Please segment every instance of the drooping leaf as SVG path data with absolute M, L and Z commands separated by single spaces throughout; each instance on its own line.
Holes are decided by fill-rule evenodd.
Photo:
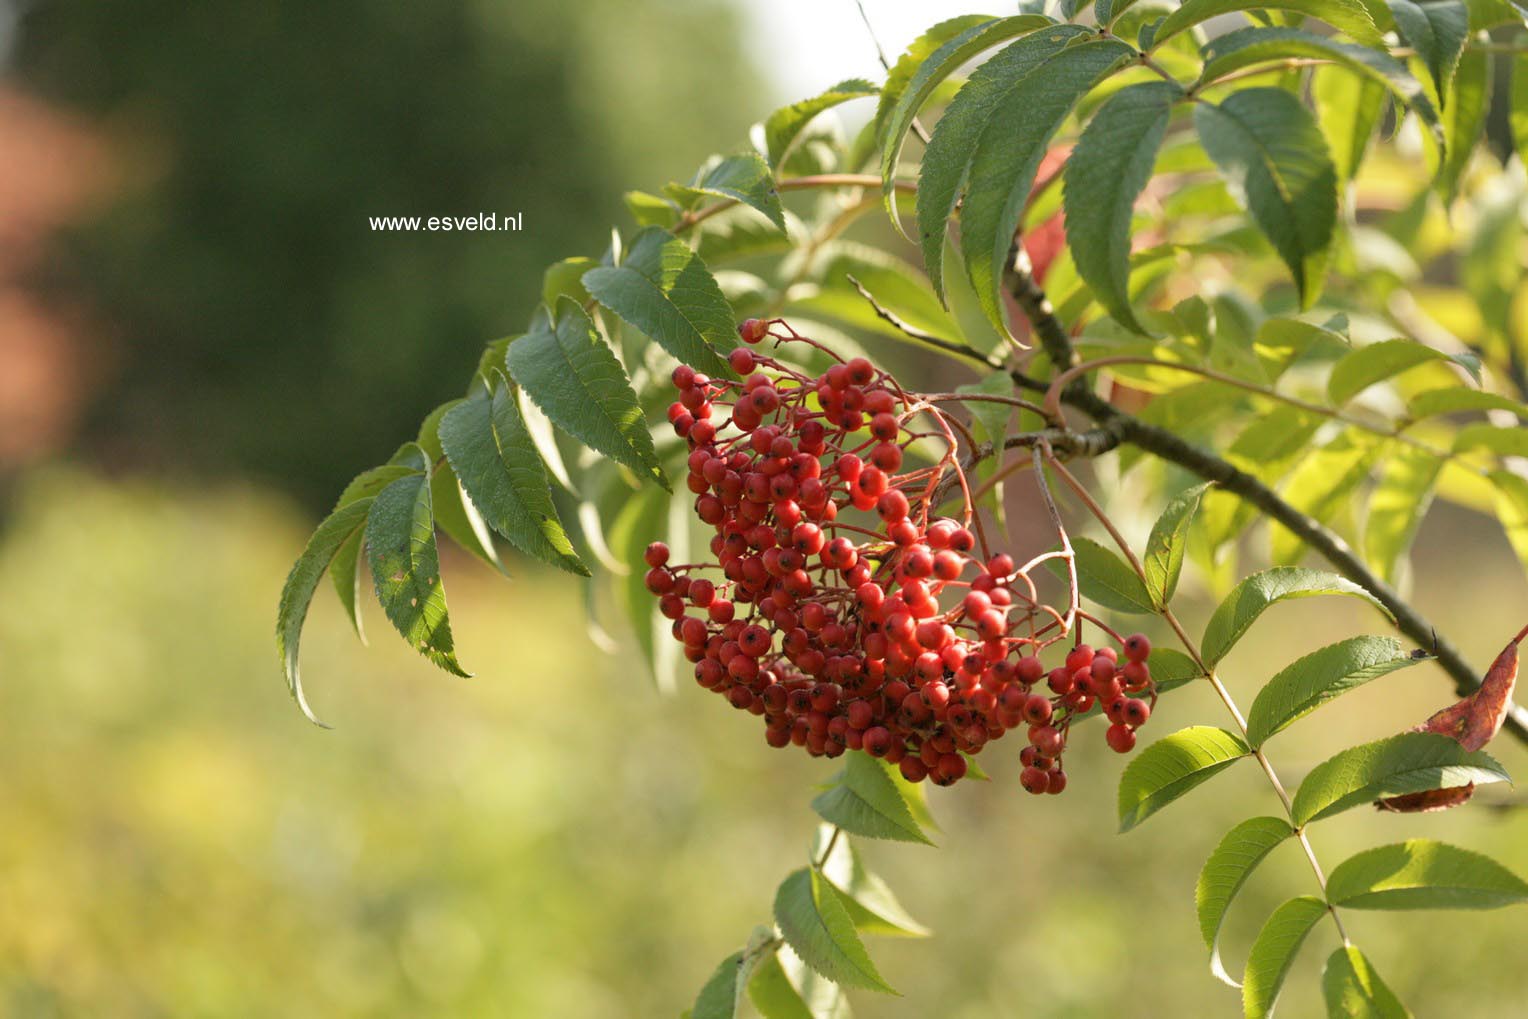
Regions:
M 1071 540 L 1074 553 L 1080 593 L 1086 598 L 1112 610 L 1128 613 L 1154 613 L 1156 609 L 1149 594 L 1139 578 L 1117 554 L 1090 538 L 1076 537 Z M 1067 572 L 1064 561 L 1057 559 L 1047 561 L 1048 568 L 1059 577 L 1066 578 Z
M 1342 405 L 1370 386 L 1394 377 L 1419 365 L 1440 361 L 1450 361 L 1463 367 L 1479 382 L 1479 362 L 1472 359 L 1452 357 L 1427 345 L 1408 339 L 1397 338 L 1368 345 L 1351 351 L 1335 364 L 1328 382 L 1328 396 L 1335 405 Z
M 1472 49 L 1464 52 L 1458 63 L 1452 90 L 1443 114 L 1444 150 L 1435 186 L 1447 204 L 1452 201 L 1458 190 L 1459 183 L 1484 130 L 1491 89 L 1491 53 Z
M 1233 900 L 1253 871 L 1270 852 L 1295 833 L 1285 819 L 1272 817 L 1254 817 L 1238 824 L 1225 835 L 1207 860 L 1198 878 L 1195 899 L 1201 934 L 1211 954 L 1211 969 L 1218 978 L 1232 986 L 1241 985 L 1225 971 L 1220 955 L 1218 939 L 1225 916 Z
M 1155 523 L 1148 539 L 1142 564 L 1146 577 L 1146 585 L 1149 595 L 1156 606 L 1161 607 L 1170 601 L 1176 589 L 1187 544 L 1188 533 L 1200 501 L 1208 485 L 1199 485 L 1185 491 L 1172 500 Z
M 683 544 L 687 536 L 683 528 L 667 528 L 675 507 L 690 502 L 683 496 L 673 497 L 657 489 L 647 487 L 636 493 L 624 492 L 622 502 L 607 533 L 611 553 L 627 572 L 617 579 L 617 591 L 645 662 L 660 689 L 671 690 L 678 657 L 675 643 L 670 637 L 668 620 L 660 614 L 657 601 L 645 587 L 642 554 L 655 535 L 666 534 L 673 554 L 682 562 L 687 551 Z
M 1139 752 L 1126 767 L 1121 777 L 1118 790 L 1118 809 L 1121 832 L 1126 831 L 1248 754 L 1250 750 L 1242 739 L 1229 731 L 1209 726 L 1193 726 L 1169 735 Z
M 364 528 L 356 527 L 334 554 L 328 571 L 337 595 L 359 639 L 365 644 L 365 635 L 360 607 L 361 573 L 360 567 Z M 331 516 L 340 509 L 362 499 L 368 499 L 392 482 L 418 469 L 408 463 L 391 463 L 364 471 L 348 484 L 337 501 Z
M 1434 81 L 1437 93 L 1446 107 L 1451 81 L 1469 32 L 1469 13 L 1466 4 L 1458 0 L 1386 0 L 1401 39 L 1421 57 Z
M 759 212 L 783 231 L 786 225 L 775 179 L 768 163 L 755 151 L 723 158 L 701 169 L 690 185 L 669 184 L 665 189 L 666 194 L 687 207 L 692 207 L 707 195 L 737 201 Z
M 842 834 L 834 841 L 832 825 L 821 825 L 814 841 L 812 858 L 821 860 L 820 871 L 838 892 L 857 929 L 866 933 L 886 936 L 923 937 L 929 935 L 929 930 L 910 916 L 883 880 L 866 868 L 851 839 Z M 821 856 L 830 842 L 832 846 L 825 859 Z
M 1330 61 L 1369 77 L 1386 87 L 1411 108 L 1432 134 L 1441 139 L 1441 122 L 1421 84 L 1402 63 L 1383 51 L 1366 46 L 1342 42 L 1296 28 L 1280 27 L 1251 27 L 1232 31 L 1215 38 L 1203 50 L 1204 63 L 1200 81 L 1206 85 L 1241 70 L 1264 62 L 1303 58 Z
M 1151 49 L 1157 49 L 1178 34 L 1217 16 L 1240 11 L 1257 10 L 1283 10 L 1320 19 L 1359 41 L 1369 43 L 1379 43 L 1380 37 L 1368 10 L 1357 0 L 1249 0 L 1188 0 L 1168 15 L 1155 31 L 1151 45 Z
M 803 868 L 792 873 L 780 884 L 774 903 L 775 921 L 786 941 L 809 967 L 836 983 L 896 994 L 883 979 L 868 955 L 838 894 L 822 874 L 814 868 Z
M 821 113 L 850 100 L 877 95 L 880 89 L 864 79 L 849 79 L 832 86 L 819 95 L 778 109 L 764 121 L 764 132 L 769 163 L 778 169 L 787 152 L 809 123 Z
M 701 990 L 690 1012 L 691 1019 L 736 1019 L 742 994 L 752 974 L 754 958 L 740 950 L 723 959 Z
M 565 297 L 559 301 L 557 323 L 554 329 L 543 322 L 508 347 L 506 359 L 511 377 L 560 429 L 646 478 L 668 487 L 639 404 L 618 361 L 596 332 L 590 319 L 580 306 Z
M 711 272 L 687 244 L 662 229 L 648 228 L 637 235 L 620 267 L 599 267 L 586 272 L 582 283 L 593 297 L 682 362 L 713 376 L 733 377 L 722 353 L 738 345 L 731 308 Z
M 491 397 L 464 401 L 443 419 L 440 431 L 444 450 L 461 483 L 490 526 L 524 553 L 581 576 L 590 576 L 589 568 L 578 558 L 554 505 L 545 469 L 517 406 L 516 398 L 502 377 L 498 376 Z
M 1304 779 L 1293 797 L 1292 818 L 1298 826 L 1389 796 L 1507 780 L 1507 774 L 1495 760 L 1481 751 L 1467 751 L 1449 737 L 1428 733 L 1405 733 L 1343 750 L 1315 768 Z
M 913 815 L 909 806 L 883 763 L 860 751 L 852 751 L 845 755 L 845 767 L 830 787 L 812 801 L 813 809 L 826 820 L 853 834 L 869 837 L 932 844 Z
M 1363 547 L 1366 559 L 1387 582 L 1393 582 L 1397 574 L 1397 566 L 1409 547 L 1430 504 L 1443 461 L 1441 457 L 1417 447 L 1402 445 L 1387 460 L 1369 500 L 1364 522 Z
M 1276 674 L 1259 692 L 1247 716 L 1248 743 L 1259 749 L 1266 740 L 1327 702 L 1374 679 L 1425 660 L 1406 653 L 1393 637 L 1361 636 L 1337 642 L 1305 655 Z
M 1433 909 L 1491 909 L 1528 901 L 1528 884 L 1490 857 L 1429 839 L 1416 839 L 1366 850 L 1338 864 L 1328 879 L 1327 894 L 1332 904 L 1348 908 L 1390 910 Z
M 1284 980 L 1297 953 L 1311 929 L 1328 911 L 1327 903 L 1313 896 L 1300 896 L 1284 903 L 1273 913 L 1260 932 L 1250 952 L 1243 980 L 1243 1006 L 1246 1019 L 1264 1019 L 1272 1015 Z
M 1015 111 L 1013 93 L 1030 73 L 1073 41 L 1084 39 L 1091 33 L 1079 26 L 1058 25 L 1026 35 L 977 68 L 938 121 L 922 160 L 917 193 L 917 222 L 925 267 L 936 294 L 945 294 L 943 262 L 946 223 L 954 213 L 971 179 L 972 166 L 979 141 L 988 125 L 999 120 L 1004 110 Z M 987 307 L 978 287 L 977 294 L 985 315 Z
M 1218 104 L 1196 103 L 1195 121 L 1202 144 L 1218 166 L 1229 187 L 1291 270 L 1304 307 L 1309 307 L 1320 293 L 1336 215 L 1336 175 L 1324 138 L 1313 116 L 1298 98 L 1279 88 L 1249 88 L 1234 93 Z
M 1389 614 L 1373 595 L 1354 583 L 1332 573 L 1295 567 L 1275 567 L 1247 577 L 1236 586 L 1217 608 L 1207 625 L 1201 645 L 1205 660 L 1213 665 L 1223 658 L 1264 610 L 1279 601 L 1321 595 L 1348 595 L 1366 600 Z
M 791 982 L 777 954 L 771 955 L 757 967 L 748 986 L 748 997 L 763 1019 L 825 1019 L 823 1013 L 815 1013 L 801 993 Z
M 500 573 L 509 574 L 495 548 L 491 531 L 478 509 L 464 491 L 454 471 L 448 463 L 434 469 L 431 477 L 432 509 L 436 527 L 454 543 Z
M 1151 177 L 1157 153 L 1175 105 L 1184 93 L 1175 82 L 1153 81 L 1128 86 L 1109 98 L 1090 120 L 1066 164 L 1064 185 L 1065 233 L 1078 271 L 1096 298 L 1119 323 L 1137 332 L 1144 332 L 1132 312 L 1129 289 L 1130 257 L 1130 228 L 1135 202 Z
M 1329 1019 L 1412 1019 L 1411 1014 L 1372 968 L 1368 960 L 1356 947 L 1349 945 L 1338 949 L 1329 957 L 1323 972 L 1323 991 Z
M 443 585 L 440 576 L 433 517 L 429 466 L 426 460 L 422 471 L 395 480 L 374 497 L 368 511 L 365 535 L 367 561 L 379 602 L 386 615 L 407 643 L 441 668 L 459 676 L 469 676 L 456 661 Z
M 1519 644 L 1528 634 L 1527 626 L 1507 644 L 1494 661 L 1477 689 L 1454 704 L 1435 713 L 1413 731 L 1445 735 L 1459 743 L 1467 751 L 1480 750 L 1496 736 L 1504 723 L 1510 707 L 1519 667 Z
M 1079 99 L 1103 79 L 1136 55 L 1134 49 L 1116 40 L 1107 38 L 1068 45 L 1011 87 L 983 129 L 971 158 L 967 184 L 960 212 L 960 248 L 968 278 L 991 323 L 1000 330 L 1007 328 L 999 291 L 1003 272 L 1037 172 L 1051 139 Z M 1060 36 L 1058 29 L 1045 29 L 1040 33 L 1053 39 Z M 923 197 L 920 193 L 920 229 L 929 240 L 921 212 Z
M 1383 85 L 1367 77 L 1351 73 L 1347 68 L 1335 66 L 1317 68 L 1313 77 L 1313 89 L 1321 128 L 1329 147 L 1339 183 L 1345 185 L 1356 177 L 1383 110 L 1386 91 Z

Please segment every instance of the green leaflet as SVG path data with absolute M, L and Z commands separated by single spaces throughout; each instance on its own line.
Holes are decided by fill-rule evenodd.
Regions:
M 1528 153 L 1528 53 L 1518 53 L 1512 59 L 1510 98 L 1510 124 L 1516 150 L 1520 155 Z
M 1528 481 L 1515 473 L 1505 470 L 1491 472 L 1490 480 L 1495 490 L 1496 515 L 1520 561 L 1528 568 Z
M 1359 636 L 1328 645 L 1302 657 L 1276 674 L 1259 692 L 1247 716 L 1247 740 L 1252 747 L 1260 748 L 1266 740 L 1327 702 L 1374 679 L 1425 660 L 1406 653 L 1393 637 Z
M 1424 450 L 1407 445 L 1398 445 L 1385 464 L 1364 515 L 1363 546 L 1365 558 L 1388 583 L 1397 578 L 1397 567 L 1409 548 L 1417 530 L 1430 505 L 1443 462 L 1442 458 Z
M 1457 193 L 1459 184 L 1484 130 L 1491 89 L 1491 53 L 1479 50 L 1467 50 L 1459 60 L 1449 103 L 1443 113 L 1444 149 L 1435 186 L 1447 204 L 1452 202 Z
M 660 614 L 657 601 L 645 587 L 642 554 L 654 534 L 667 533 L 677 561 L 687 561 L 687 533 L 684 529 L 688 522 L 675 511 L 689 509 L 690 494 L 674 496 L 654 488 L 646 487 L 634 494 L 626 491 L 607 533 L 611 553 L 617 562 L 625 567 L 625 575 L 615 578 L 617 593 L 647 665 L 660 689 L 672 690 L 678 657 L 676 645 L 670 636 L 668 620 Z M 680 517 L 677 527 L 667 526 L 676 517 Z
M 1113 551 L 1088 538 L 1078 537 L 1072 539 L 1080 590 L 1083 596 L 1107 608 L 1126 613 L 1154 613 L 1156 608 L 1149 593 L 1133 570 Z M 1047 565 L 1059 576 L 1065 577 L 1066 571 L 1064 561 L 1050 560 Z
M 365 529 L 358 527 L 335 551 L 328 571 L 337 595 L 360 640 L 365 644 L 365 638 L 359 598 L 361 587 L 360 557 Z M 359 475 L 346 486 L 336 503 L 335 512 L 360 499 L 372 497 L 389 483 L 412 472 L 417 468 L 404 463 L 392 463 L 370 469 Z M 402 455 L 411 448 L 406 446 L 398 452 Z
M 917 40 L 890 73 L 876 117 L 877 138 L 881 151 L 881 170 L 884 202 L 894 224 L 901 230 L 900 218 L 896 212 L 892 185 L 905 137 L 919 109 L 950 74 L 982 52 L 1004 41 L 1054 23 L 1051 19 L 1039 14 L 1023 14 L 1000 19 L 977 15 L 953 19 L 939 24 Z
M 816 868 L 803 868 L 792 873 L 780 884 L 774 903 L 775 920 L 785 940 L 807 965 L 828 979 L 840 984 L 896 994 L 879 974 L 865 949 L 837 892 Z
M 731 307 L 706 265 L 688 245 L 660 228 L 649 228 L 636 235 L 621 266 L 590 269 L 583 277 L 583 284 L 596 300 L 653 340 L 680 361 L 713 376 L 730 378 L 734 375 L 719 351 L 729 351 L 738 344 Z
M 1323 571 L 1292 567 L 1276 567 L 1252 575 L 1241 581 L 1220 604 L 1207 624 L 1201 644 L 1204 660 L 1212 666 L 1221 661 L 1262 612 L 1275 603 L 1289 599 L 1331 594 L 1349 595 L 1367 600 L 1382 611 L 1388 613 L 1373 595 L 1345 578 Z
M 1080 98 L 1136 54 L 1132 47 L 1110 38 L 1068 45 L 1009 88 L 999 108 L 983 128 L 972 156 L 960 220 L 960 247 L 966 273 L 990 321 L 1000 331 L 1007 328 L 999 292 L 1004 268 L 1039 166 L 1051 139 Z M 1041 30 L 1048 39 L 1064 39 L 1058 28 Z M 930 239 L 921 214 L 922 198 L 920 194 L 920 226 L 925 242 Z
M 1408 416 L 1416 420 L 1434 416 L 1469 411 L 1504 410 L 1514 414 L 1524 420 L 1528 420 L 1528 406 L 1506 397 L 1493 393 L 1461 386 L 1428 390 L 1418 393 L 1411 398 L 1408 404 Z
M 833 840 L 833 826 L 824 824 L 819 826 L 812 848 L 812 859 L 823 859 L 820 868 L 823 875 L 840 894 L 841 900 L 858 930 L 871 934 L 901 937 L 926 937 L 931 932 L 907 913 L 885 882 L 866 868 L 849 838 L 842 835 Z M 821 856 L 831 842 L 832 847 L 825 859 Z
M 1481 449 L 1487 450 L 1499 456 L 1510 456 L 1521 457 L 1528 456 L 1528 431 L 1520 427 L 1497 427 L 1491 424 L 1477 424 L 1464 427 L 1455 436 L 1453 451 L 1460 452 Z
M 748 988 L 749 998 L 763 1019 L 849 1019 L 849 1005 L 841 987 L 808 968 L 788 946 L 784 946 L 761 964 Z
M 899 787 L 893 780 L 886 765 L 861 751 L 850 751 L 845 758 L 845 767 L 828 788 L 812 801 L 812 807 L 821 817 L 850 833 L 867 837 L 933 844 L 915 818 Z
M 1220 956 L 1218 938 L 1226 914 L 1234 898 L 1253 871 L 1270 852 L 1295 833 L 1285 819 L 1272 817 L 1254 817 L 1238 824 L 1225 835 L 1208 858 L 1199 876 L 1195 894 L 1196 908 L 1202 936 L 1211 954 L 1211 967 L 1215 976 L 1231 986 L 1241 986 L 1225 970 Z
M 1337 362 L 1328 381 L 1328 397 L 1339 407 L 1370 386 L 1389 379 L 1420 365 L 1438 361 L 1450 361 L 1463 367 L 1478 384 L 1480 368 L 1478 360 L 1467 356 L 1452 357 L 1425 344 L 1402 338 L 1396 338 L 1354 349 Z
M 1367 77 L 1354 74 L 1342 66 L 1316 67 L 1313 77 L 1313 88 L 1321 129 L 1327 141 L 1339 182 L 1345 185 L 1354 179 L 1362 162 L 1384 107 L 1386 91 L 1383 85 Z
M 1156 29 L 1150 48 L 1155 50 L 1175 36 L 1214 17 L 1240 11 L 1282 10 L 1323 20 L 1358 41 L 1377 44 L 1381 38 L 1367 9 L 1356 0 L 1188 0 L 1183 5 L 1172 11 Z
M 1153 81 L 1128 86 L 1109 98 L 1090 120 L 1066 164 L 1064 176 L 1065 231 L 1077 270 L 1096 298 L 1119 323 L 1137 332 L 1144 332 L 1132 312 L 1129 289 L 1130 255 L 1130 230 L 1134 204 L 1152 175 L 1154 162 L 1174 106 L 1184 93 L 1175 82 Z
M 1414 111 L 1433 134 L 1441 137 L 1441 126 L 1438 115 L 1420 83 L 1403 64 L 1383 51 L 1364 46 L 1340 42 L 1295 28 L 1250 27 L 1233 31 L 1212 40 L 1203 50 L 1204 66 L 1199 79 L 1204 86 L 1232 73 L 1265 61 L 1304 58 L 1332 61 L 1373 79 L 1392 91 Z
M 1382 798 L 1417 792 L 1507 780 L 1507 774 L 1495 760 L 1483 752 L 1469 752 L 1448 736 L 1429 733 L 1410 732 L 1343 750 L 1315 768 L 1303 780 L 1293 798 L 1292 814 L 1295 825 L 1300 826 Z
M 1225 730 L 1208 726 L 1193 726 L 1179 731 L 1157 741 L 1138 753 L 1125 768 L 1118 787 L 1118 809 L 1121 833 L 1128 830 L 1238 760 L 1250 754 L 1250 750 L 1241 738 Z
M 966 190 L 977 145 L 987 125 L 995 121 L 1003 109 L 1017 110 L 1009 96 L 1028 75 L 1070 42 L 1088 37 L 1090 32 L 1078 26 L 1060 25 L 1028 35 L 998 53 L 974 71 L 938 121 L 921 163 L 916 205 L 919 237 L 925 266 L 936 294 L 944 295 L 943 268 L 945 227 Z M 986 299 L 978 298 L 985 315 Z
M 1272 1014 L 1284 980 L 1297 952 L 1311 929 L 1328 911 L 1327 903 L 1313 896 L 1300 896 L 1284 903 L 1274 912 L 1260 932 L 1250 952 L 1243 980 L 1243 1006 L 1246 1019 L 1264 1019 Z
M 686 208 L 692 208 L 706 195 L 735 200 L 758 211 L 783 231 L 786 225 L 773 174 L 762 156 L 754 151 L 724 158 L 702 167 L 690 185 L 669 184 L 665 188 L 665 193 Z
M 658 226 L 666 229 L 674 227 L 679 218 L 679 213 L 674 204 L 668 199 L 641 191 L 634 190 L 623 193 L 623 201 L 635 221 L 641 226 Z
M 579 305 L 565 297 L 559 301 L 555 330 L 543 320 L 530 332 L 509 345 L 506 358 L 510 376 L 555 425 L 587 445 L 634 470 L 638 475 L 668 487 L 637 399 L 618 361 L 596 332 L 588 316 Z
M 1323 991 L 1329 1019 L 1412 1019 L 1411 1015 L 1374 971 L 1367 959 L 1356 947 L 1350 945 L 1338 949 L 1329 957 L 1323 972 Z
M 385 614 L 408 644 L 444 670 L 460 676 L 470 675 L 456 662 L 436 545 L 428 463 L 425 470 L 394 480 L 373 499 L 367 516 L 365 538 L 367 561 L 377 596 Z
M 1150 671 L 1159 693 L 1163 693 L 1204 676 L 1204 672 L 1188 655 L 1170 648 L 1154 648 L 1150 660 Z
M 464 401 L 447 415 L 439 428 L 445 453 L 466 491 L 491 527 L 525 553 L 583 577 L 591 573 L 575 552 L 554 505 L 545 469 L 518 409 L 515 397 L 502 376 L 498 377 L 491 397 Z
M 1202 103 L 1195 106 L 1195 122 L 1204 147 L 1220 169 L 1231 190 L 1291 270 L 1304 307 L 1309 307 L 1320 293 L 1336 217 L 1336 174 L 1322 134 L 1309 110 L 1293 94 L 1277 88 L 1252 88 L 1233 93 L 1218 105 Z
M 1528 901 L 1528 884 L 1490 857 L 1429 839 L 1417 839 L 1362 851 L 1335 867 L 1328 881 L 1328 898 L 1334 905 L 1350 908 L 1389 910 L 1431 909 L 1490 909 Z
M 849 79 L 832 86 L 817 96 L 778 109 L 766 119 L 763 125 L 769 164 L 777 168 L 800 134 L 814 118 L 825 111 L 850 100 L 877 95 L 881 90 L 865 79 Z
M 1142 561 L 1148 594 L 1157 608 L 1166 605 L 1174 594 L 1181 570 L 1189 529 L 1208 484 L 1193 487 L 1175 497 L 1168 505 L 1153 526 Z
M 741 994 L 752 974 L 748 956 L 740 950 L 731 954 L 721 962 L 701 990 L 690 1012 L 690 1019 L 736 1019 Z
M 598 264 L 594 260 L 583 256 L 565 258 L 549 266 L 544 272 L 542 297 L 547 309 L 555 309 L 560 298 L 565 296 L 580 304 L 585 303 L 590 297 L 582 281 L 583 275 Z M 663 207 L 672 213 L 672 207 L 663 202 Z
M 1404 43 L 1416 51 L 1426 65 L 1442 102 L 1446 107 L 1450 83 L 1469 32 L 1469 12 L 1466 4 L 1457 0 L 1387 0 L 1395 25 Z
M 1311 519 L 1326 525 L 1345 506 L 1350 496 L 1369 475 L 1372 468 L 1386 449 L 1386 445 L 1359 429 L 1347 429 L 1324 446 L 1314 450 L 1299 462 L 1280 491 L 1284 500 Z M 1303 540 L 1279 523 L 1271 523 L 1270 530 L 1272 549 L 1271 561 L 1277 565 L 1295 565 L 1305 549 Z

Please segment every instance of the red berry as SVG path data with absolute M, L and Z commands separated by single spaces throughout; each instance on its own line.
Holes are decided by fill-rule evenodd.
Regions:
M 1110 748 L 1118 753 L 1128 753 L 1134 748 L 1136 741 L 1135 733 L 1127 726 L 1122 724 L 1115 724 L 1110 726 L 1106 733 L 1106 740 Z
M 755 344 L 764 339 L 768 332 L 768 324 L 762 320 L 755 318 L 751 318 L 742 322 L 738 329 L 740 337 L 747 343 Z
M 1143 634 L 1137 633 L 1126 638 L 1123 647 L 1126 658 L 1133 662 L 1145 662 L 1150 655 L 1151 647 L 1149 639 Z
M 660 567 L 665 565 L 670 557 L 670 549 L 664 542 L 653 542 L 646 549 L 644 553 L 644 560 L 649 567 Z

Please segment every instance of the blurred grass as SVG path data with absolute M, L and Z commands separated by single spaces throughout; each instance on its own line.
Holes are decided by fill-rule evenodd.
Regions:
M 460 649 L 477 678 L 455 681 L 412 656 L 371 611 L 374 647 L 357 644 L 328 593 L 322 590 L 304 640 L 304 670 L 317 711 L 337 728 L 323 732 L 302 721 L 281 684 L 270 632 L 276 595 L 306 526 L 289 504 L 247 487 L 194 492 L 55 469 L 28 479 L 0 548 L 0 930 L 0 1014 L 24 1016 L 237 1016 L 464 1015 L 617 1019 L 678 1015 L 717 962 L 767 916 L 776 881 L 802 861 L 814 821 L 806 801 L 835 765 L 765 748 L 758 723 L 690 686 L 664 700 L 627 659 L 602 656 L 587 643 L 578 588 L 527 566 L 507 585 L 473 562 L 448 562 L 447 582 Z M 856 995 L 860 1016 L 1039 1017 L 1238 1015 L 1238 996 L 1209 977 L 1192 910 L 1193 883 L 1203 857 L 1231 823 L 1279 808 L 1256 773 L 1242 765 L 1126 838 L 1114 835 L 1113 785 L 1123 762 L 1088 739 L 1069 762 L 1069 794 L 1037 802 L 1017 790 L 1015 747 L 999 743 L 982 760 L 996 780 L 933 792 L 941 849 L 872 844 L 865 851 L 935 938 L 876 942 L 871 950 L 902 998 Z M 1349 914 L 1352 935 L 1418 1016 L 1522 1016 L 1528 980 L 1521 966 L 1522 909 L 1491 913 Z M 1424 528 L 1417 601 L 1482 664 L 1524 622 L 1525 582 L 1493 526 L 1444 510 Z M 1388 676 L 1276 738 L 1270 751 L 1291 782 L 1340 745 L 1401 730 L 1450 699 L 1436 671 L 1429 665 Z M 1318 825 L 1312 836 L 1328 867 L 1358 848 L 1423 834 L 1483 850 L 1528 874 L 1528 812 L 1472 806 L 1447 815 L 1400 817 L 1360 811 Z M 1267 675 L 1310 646 L 1381 625 L 1364 607 L 1325 599 L 1279 606 L 1232 657 L 1227 677 L 1245 704 Z M 1282 898 L 1312 890 L 1302 859 L 1282 846 L 1234 909 L 1225 932 L 1228 964 L 1238 966 L 1259 922 Z M 1319 1015 L 1319 967 L 1336 942 L 1326 925 L 1313 935 L 1286 990 L 1281 1015 Z M 1222 718 L 1207 691 L 1192 688 L 1164 701 L 1151 731 Z M 1511 770 L 1528 772 L 1528 753 L 1504 740 L 1493 748 Z

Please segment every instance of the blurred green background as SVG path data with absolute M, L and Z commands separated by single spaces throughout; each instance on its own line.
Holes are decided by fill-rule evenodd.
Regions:
M 280 682 L 270 626 L 281 581 L 321 507 L 356 469 L 383 459 L 429 407 L 456 392 L 484 340 L 520 326 L 548 260 L 602 248 L 622 190 L 678 177 L 773 106 L 761 46 L 741 43 L 739 14 L 708 3 L 338 5 L 27 4 L 17 9 L 5 93 L 34 105 L 21 127 L 5 121 L 0 146 L 18 146 L 44 116 L 89 139 L 106 180 L 23 242 L 5 234 L 0 269 L 63 328 L 1 335 L 34 358 L 67 352 L 84 366 L 42 377 L 64 387 L 44 409 L 65 421 L 4 460 L 0 563 L 0 1014 L 23 1016 L 491 1016 L 620 1019 L 678 1015 L 715 965 L 767 916 L 777 880 L 801 861 L 814 824 L 806 801 L 837 765 L 765 748 L 757 725 L 690 686 L 665 699 L 627 660 L 592 646 L 577 585 L 521 561 L 510 584 L 463 556 L 446 560 L 455 629 L 472 681 L 446 678 L 386 634 L 363 648 L 324 591 L 306 628 L 304 670 L 328 733 L 303 722 Z M 982 761 L 996 780 L 933 793 L 941 848 L 868 844 L 866 854 L 935 937 L 871 946 L 900 999 L 855 995 L 857 1014 L 879 1018 L 1237 1015 L 1238 996 L 1209 978 L 1191 904 L 1202 857 L 1231 823 L 1278 804 L 1248 766 L 1125 839 L 1114 835 L 1113 786 L 1123 761 L 1079 740 L 1066 797 L 1037 801 L 1019 792 L 1014 748 L 999 743 Z M 1355 938 L 1418 1016 L 1511 1017 L 1528 1011 L 1520 912 L 1350 916 Z M 1414 587 L 1417 604 L 1482 664 L 1527 620 L 1528 584 L 1495 524 L 1443 506 L 1423 526 Z M 1449 839 L 1528 871 L 1528 816 L 1513 793 L 1487 789 L 1470 808 L 1440 816 L 1343 815 L 1315 832 L 1324 858 L 1418 834 Z M 1390 676 L 1276 739 L 1277 760 L 1294 779 L 1339 746 L 1406 728 L 1450 699 L 1438 672 L 1428 665 Z M 1361 607 L 1320 600 L 1283 606 L 1237 650 L 1228 675 L 1244 699 L 1299 650 L 1381 625 Z M 371 235 L 364 216 L 524 208 L 524 235 Z M 1289 845 L 1273 857 L 1230 917 L 1226 949 L 1235 966 L 1264 915 L 1310 880 Z M 1333 946 L 1320 929 L 1284 993 L 1283 1015 L 1316 1015 L 1319 964 Z M 1164 700 L 1153 730 L 1222 718 L 1204 690 Z M 1495 747 L 1510 770 L 1528 774 L 1528 753 L 1507 741 Z M 659 93 L 681 91 L 683 118 L 654 116 Z M 825 69 L 821 85 L 863 68 Z M 674 57 L 673 39 L 705 38 Z

